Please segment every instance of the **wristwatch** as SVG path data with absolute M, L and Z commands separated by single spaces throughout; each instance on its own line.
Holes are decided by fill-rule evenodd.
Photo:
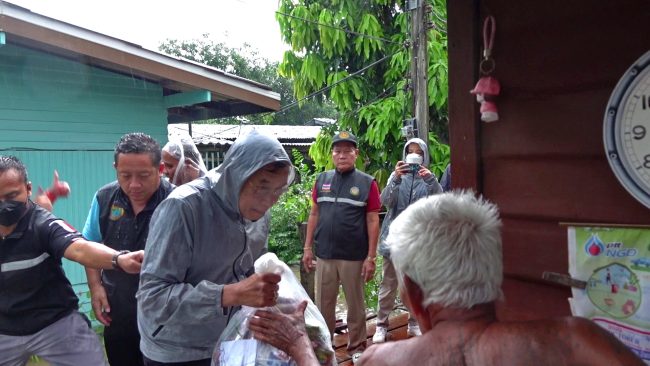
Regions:
M 125 272 L 124 271 L 120 266 L 118 262 L 118 257 L 124 254 L 130 253 L 130 251 L 126 250 L 122 250 L 114 254 L 111 261 L 113 269 L 121 272 Z

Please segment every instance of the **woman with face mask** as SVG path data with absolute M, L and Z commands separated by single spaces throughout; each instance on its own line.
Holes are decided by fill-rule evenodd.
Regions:
M 389 314 L 393 309 L 397 292 L 398 283 L 396 273 L 390 258 L 390 251 L 385 241 L 389 231 L 389 226 L 398 215 L 412 203 L 426 196 L 442 192 L 442 188 L 435 177 L 428 168 L 429 162 L 428 148 L 425 142 L 417 137 L 407 141 L 403 149 L 403 160 L 397 162 L 394 172 L 390 175 L 387 185 L 381 193 L 381 202 L 388 210 L 381 228 L 378 252 L 383 256 L 383 263 L 382 267 L 383 275 L 382 282 L 380 286 L 377 316 L 376 329 L 373 339 L 373 343 L 380 343 L 385 342 L 389 321 Z M 410 314 L 408 322 L 407 335 L 412 336 L 417 336 L 421 334 L 416 320 Z

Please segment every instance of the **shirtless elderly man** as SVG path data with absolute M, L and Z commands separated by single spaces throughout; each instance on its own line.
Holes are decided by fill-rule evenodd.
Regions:
M 393 222 L 387 239 L 391 248 L 392 259 L 398 273 L 404 299 L 420 324 L 424 336 L 372 346 L 364 352 L 358 364 L 378 366 L 385 365 L 597 365 L 645 365 L 637 356 L 611 334 L 587 319 L 574 317 L 518 322 L 505 322 L 496 319 L 495 303 L 501 295 L 502 265 L 500 222 L 496 206 L 468 192 L 453 192 L 431 196 L 412 204 Z M 282 325 L 276 324 L 281 318 L 264 313 L 250 325 L 259 339 L 270 340 L 269 333 L 298 322 L 288 322 L 286 318 L 299 317 L 298 313 L 286 317 Z M 297 347 L 299 340 L 284 343 L 285 349 L 299 358 L 302 366 L 312 364 L 313 360 L 303 355 L 305 347 Z M 283 333 L 303 337 L 304 331 Z

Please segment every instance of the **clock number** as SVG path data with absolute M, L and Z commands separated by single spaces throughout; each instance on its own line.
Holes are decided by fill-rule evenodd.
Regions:
M 641 96 L 642 104 L 642 109 L 645 110 L 649 108 L 650 108 L 650 95 L 643 95 Z
M 640 125 L 637 125 L 632 128 L 633 137 L 635 140 L 639 140 L 643 139 L 646 135 L 646 129 L 644 126 Z
M 644 160 L 643 167 L 647 169 L 650 169 L 650 154 L 644 156 Z

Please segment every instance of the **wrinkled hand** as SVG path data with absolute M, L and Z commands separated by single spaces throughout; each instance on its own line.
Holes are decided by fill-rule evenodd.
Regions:
M 97 320 L 101 323 L 106 326 L 110 326 L 112 320 L 109 314 L 110 312 L 110 305 L 107 299 L 107 295 L 105 289 L 102 285 L 97 285 L 90 288 L 91 299 L 91 303 L 93 311 Z
M 282 278 L 279 274 L 269 273 L 264 273 L 262 274 L 255 274 L 235 284 L 237 303 L 240 305 L 244 305 L 254 307 L 263 307 L 272 306 L 277 303 L 277 293 L 279 288 L 278 284 Z
M 311 272 L 315 267 L 315 264 L 313 263 L 314 257 L 313 253 L 313 249 L 308 249 L 310 250 L 305 250 L 302 259 L 302 263 L 304 268 L 307 273 Z
M 366 283 L 370 281 L 373 277 L 375 272 L 376 266 L 374 261 L 366 260 L 365 259 L 363 265 L 361 275 Z
M 121 269 L 128 273 L 132 274 L 136 274 L 140 272 L 142 263 L 144 258 L 144 253 L 143 249 L 138 251 L 132 252 L 121 255 L 118 258 L 118 263 Z
M 250 319 L 249 328 L 252 332 L 254 338 L 267 343 L 285 352 L 295 359 L 299 357 L 298 353 L 305 352 L 312 352 L 310 342 L 306 332 L 304 316 L 304 312 L 307 305 L 307 301 L 303 301 L 297 307 L 296 311 L 291 314 L 285 314 L 260 310 L 255 313 L 255 316 Z

